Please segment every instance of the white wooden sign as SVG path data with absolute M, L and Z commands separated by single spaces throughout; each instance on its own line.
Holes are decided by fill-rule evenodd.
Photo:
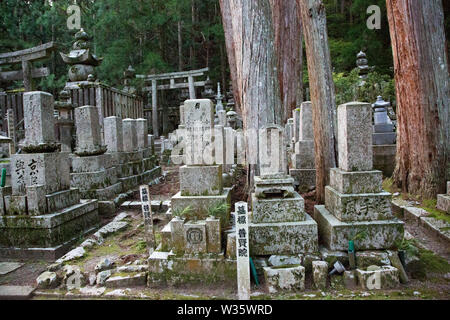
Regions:
M 238 296 L 239 300 L 250 300 L 250 282 L 249 243 L 248 220 L 248 206 L 246 202 L 239 202 L 235 204 L 235 216 L 236 238 L 237 271 L 238 291 Z
M 148 185 L 140 185 L 140 194 L 142 206 L 142 210 L 144 221 L 145 232 L 147 244 L 148 248 L 153 251 L 155 247 L 155 240 L 152 215 L 151 206 L 149 187 Z

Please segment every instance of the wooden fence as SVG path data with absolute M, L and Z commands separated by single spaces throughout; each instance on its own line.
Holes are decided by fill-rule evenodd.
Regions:
M 117 116 L 123 118 L 133 118 L 135 119 L 144 117 L 144 105 L 143 98 L 100 83 L 84 83 L 80 84 L 72 84 L 66 88 L 71 92 L 72 103 L 78 106 L 90 105 L 95 106 L 99 109 L 100 121 L 101 125 L 103 122 L 103 118 L 111 116 Z M 0 92 L 0 131 L 6 132 L 8 131 L 6 115 L 9 108 L 13 109 L 15 117 L 16 130 L 24 130 L 23 123 L 23 92 Z

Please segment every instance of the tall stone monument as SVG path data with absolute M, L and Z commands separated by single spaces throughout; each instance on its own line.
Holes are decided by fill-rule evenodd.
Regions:
M 255 191 L 252 195 L 252 212 L 250 220 L 250 249 L 251 255 L 296 255 L 302 253 L 313 253 L 318 251 L 318 238 L 317 223 L 304 211 L 304 199 L 293 188 L 294 179 L 286 174 L 286 152 L 284 141 L 283 128 L 273 125 L 261 128 L 259 138 L 260 142 L 259 152 L 260 156 L 260 171 L 261 175 L 254 178 Z
M 122 191 L 122 183 L 118 181 L 116 168 L 114 165 L 111 154 L 106 154 L 107 148 L 102 142 L 99 124 L 98 111 L 95 106 L 84 106 L 75 109 L 76 136 L 77 134 L 75 154 L 71 159 L 72 166 L 71 179 L 71 186 L 79 189 L 83 199 L 99 199 L 99 214 L 114 212 L 114 206 L 113 198 Z
M 11 159 L 12 177 L 12 186 L 1 189 L 1 201 L 5 204 L 1 208 L 0 215 L 5 216 L 0 221 L 0 256 L 5 257 L 18 257 L 45 260 L 53 260 L 64 254 L 70 247 L 74 241 L 78 240 L 80 235 L 95 228 L 99 222 L 98 215 L 98 200 L 90 200 L 80 201 L 80 193 L 78 189 L 70 187 L 70 167 L 69 154 L 65 152 L 59 152 L 60 146 L 55 140 L 55 132 L 54 103 L 52 95 L 44 92 L 29 92 L 24 94 L 24 111 L 25 141 L 21 149 L 26 153 L 13 155 Z
M 299 188 L 299 192 L 306 192 L 314 188 L 316 176 L 315 163 L 314 135 L 312 117 L 312 104 L 309 102 L 303 102 L 300 108 L 294 111 L 294 131 L 295 149 L 291 159 L 291 167 L 289 171 L 290 175 L 294 178 L 295 183 Z
M 393 216 L 390 203 L 391 194 L 382 190 L 382 171 L 373 170 L 372 157 L 372 112 L 370 104 L 356 102 L 352 102 L 338 106 L 338 125 L 339 168 L 330 169 L 330 185 L 325 188 L 325 206 L 315 206 L 315 212 L 314 217 L 319 226 L 319 232 L 324 245 L 331 250 L 347 250 L 349 241 L 354 239 L 357 250 L 388 249 L 394 247 L 395 242 L 403 238 L 405 224 Z

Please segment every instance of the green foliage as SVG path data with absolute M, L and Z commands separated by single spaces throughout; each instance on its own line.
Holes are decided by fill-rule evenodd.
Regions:
M 417 241 L 414 239 L 407 239 L 403 238 L 401 241 L 397 241 L 395 244 L 395 247 L 399 250 L 403 250 L 409 256 L 417 256 L 419 252 Z
M 368 76 L 361 86 L 361 80 L 359 77 L 358 69 L 354 68 L 351 72 L 347 74 L 343 72 L 339 73 L 333 73 L 333 79 L 335 84 L 336 96 L 336 104 L 338 105 L 352 101 L 359 101 L 372 103 L 376 101 L 377 96 L 381 95 L 385 101 L 395 101 L 395 87 L 394 80 L 388 75 L 384 75 L 380 74 L 375 71 L 369 72 Z

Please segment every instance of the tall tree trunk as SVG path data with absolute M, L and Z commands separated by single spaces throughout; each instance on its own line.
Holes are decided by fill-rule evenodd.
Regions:
M 299 87 L 302 87 L 302 79 L 300 75 L 302 67 L 302 57 L 303 51 L 300 12 L 298 5 L 296 1 L 286 1 L 270 0 L 272 8 L 272 12 L 275 37 L 275 46 L 277 54 L 278 71 L 278 75 L 280 86 L 280 94 L 283 105 L 283 123 L 287 122 L 288 118 L 292 117 L 292 112 L 302 101 L 298 99 Z
M 182 71 L 183 69 L 183 64 L 182 47 L 183 43 L 182 42 L 182 20 L 178 21 L 178 67 L 179 71 Z
M 329 172 L 330 168 L 336 167 L 337 161 L 336 105 L 333 79 L 332 77 L 330 51 L 329 52 L 325 7 L 321 0 L 296 0 L 300 6 L 303 29 L 305 40 L 311 99 L 313 108 L 314 141 L 315 149 L 316 187 L 316 199 L 318 203 L 324 203 L 324 197 L 325 187 L 329 182 Z
M 394 60 L 397 102 L 398 127 L 396 168 L 394 174 L 395 183 L 405 192 L 422 196 L 426 198 L 435 198 L 437 193 L 445 193 L 445 182 L 450 179 L 450 141 L 450 134 L 449 77 L 445 45 L 444 22 L 442 0 L 417 1 L 413 0 L 387 0 L 387 9 Z
M 232 28 L 225 31 L 225 37 L 232 37 L 226 41 L 233 43 L 236 72 L 236 87 L 241 105 L 244 128 L 246 133 L 257 130 L 267 124 L 281 124 L 283 111 L 281 103 L 277 69 L 277 61 L 274 43 L 274 35 L 271 6 L 269 0 L 221 0 L 222 16 L 226 18 L 231 16 L 231 23 L 224 23 L 224 28 Z M 254 157 L 254 161 L 259 159 L 255 154 L 258 144 L 256 137 L 250 137 L 246 144 L 247 157 Z M 257 166 L 250 166 L 248 174 L 248 181 L 250 188 L 253 183 L 253 176 L 258 173 Z M 254 152 L 249 152 L 250 147 Z
M 220 0 L 220 5 L 222 16 L 222 21 L 225 37 L 225 41 L 227 54 L 231 80 L 232 81 L 235 104 L 236 109 L 241 113 L 241 102 L 240 98 L 237 72 L 236 57 L 236 44 L 233 38 L 233 22 L 231 12 L 231 2 L 234 0 Z M 225 91 L 225 85 L 224 88 Z

